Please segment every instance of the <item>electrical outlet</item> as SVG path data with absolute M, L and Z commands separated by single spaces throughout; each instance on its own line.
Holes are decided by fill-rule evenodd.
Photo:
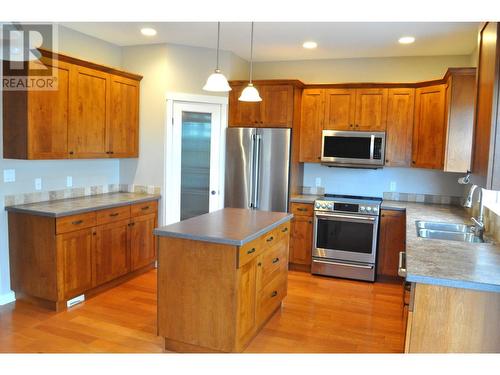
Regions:
M 68 187 L 72 187 L 73 185 L 73 181 L 72 176 L 67 176 L 66 182 L 66 186 Z
M 391 192 L 395 192 L 397 187 L 396 181 L 391 181 L 390 184 L 390 190 Z
M 317 187 L 321 187 L 321 179 L 320 177 L 316 177 L 315 180 L 315 186 Z
M 35 178 L 35 190 L 39 191 L 42 190 L 42 179 L 40 178 Z
M 3 172 L 3 179 L 5 183 L 11 182 L 15 182 L 16 175 L 15 174 L 15 169 L 4 169 Z

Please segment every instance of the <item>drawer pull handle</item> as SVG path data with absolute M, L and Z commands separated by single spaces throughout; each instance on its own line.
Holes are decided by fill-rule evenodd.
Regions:
M 279 258 L 277 257 L 273 259 L 272 262 L 274 264 L 278 262 L 279 262 Z
M 255 252 L 256 250 L 257 249 L 253 248 L 249 250 L 248 249 L 247 254 L 251 254 Z
M 108 216 L 113 217 L 115 217 L 119 215 L 119 213 L 112 213 Z
M 78 225 L 83 223 L 83 220 L 75 220 L 77 221 L 73 221 L 72 224 L 74 225 Z
M 279 294 L 278 293 L 277 291 L 273 291 L 271 294 L 271 297 L 275 297 Z
M 147 210 L 151 207 L 149 206 L 145 206 L 140 209 L 142 210 Z
M 297 211 L 306 212 L 309 210 L 306 208 L 299 208 L 301 207 L 297 208 Z
M 272 236 L 268 238 L 265 240 L 268 242 L 270 242 L 274 240 L 274 237 Z
M 286 227 L 282 229 L 282 232 L 285 233 L 288 231 L 288 227 Z

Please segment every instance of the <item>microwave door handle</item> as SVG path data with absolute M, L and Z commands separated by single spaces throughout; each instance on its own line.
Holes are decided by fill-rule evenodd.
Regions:
M 370 160 L 373 160 L 374 156 L 374 145 L 375 135 L 372 134 L 370 137 Z

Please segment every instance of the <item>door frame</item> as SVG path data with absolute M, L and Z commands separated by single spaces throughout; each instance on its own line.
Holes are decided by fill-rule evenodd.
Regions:
M 176 169 L 173 157 L 175 149 L 173 142 L 174 108 L 174 103 L 199 104 L 211 104 L 220 106 L 220 138 L 219 151 L 220 155 L 219 160 L 219 208 L 224 208 L 224 202 L 225 151 L 226 131 L 228 124 L 228 96 L 219 96 L 188 94 L 187 93 L 167 92 L 166 97 L 166 116 L 164 137 L 165 151 L 164 174 L 164 182 L 162 219 L 163 225 L 170 225 L 178 220 L 172 216 L 172 211 L 168 208 L 180 203 L 176 201 L 176 194 L 168 194 L 168 192 L 177 191 L 181 182 L 176 173 Z

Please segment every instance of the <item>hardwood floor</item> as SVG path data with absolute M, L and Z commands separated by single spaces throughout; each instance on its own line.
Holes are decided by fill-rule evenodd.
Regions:
M 271 319 L 255 339 L 251 342 L 246 351 L 254 353 L 273 352 L 287 353 L 296 352 L 350 353 L 361 352 L 402 352 L 404 339 L 404 325 L 402 317 L 402 289 L 400 285 L 383 283 L 368 283 L 320 277 L 301 272 L 289 271 L 289 291 L 281 309 Z M 0 352 L 19 352 L 23 353 L 58 352 L 162 352 L 162 339 L 156 336 L 156 271 L 154 270 L 60 313 L 52 312 L 21 301 L 0 307 Z

